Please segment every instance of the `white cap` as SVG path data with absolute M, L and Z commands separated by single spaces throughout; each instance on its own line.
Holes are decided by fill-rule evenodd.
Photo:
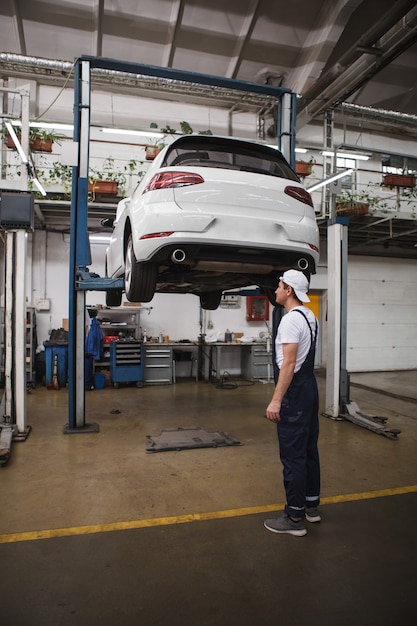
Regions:
M 307 278 L 302 272 L 298 270 L 290 269 L 285 272 L 280 278 L 283 282 L 292 287 L 297 298 L 302 302 L 311 302 L 307 294 L 309 288 L 309 284 Z

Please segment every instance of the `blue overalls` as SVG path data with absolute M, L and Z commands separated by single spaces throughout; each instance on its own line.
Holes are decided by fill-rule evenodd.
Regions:
M 304 313 L 297 308 L 291 312 L 297 312 L 305 318 L 309 328 L 311 337 L 311 343 L 309 352 L 299 371 L 295 373 L 292 381 L 282 401 L 280 415 L 281 419 L 277 423 L 280 457 L 283 467 L 284 486 L 286 493 L 286 500 L 285 513 L 291 517 L 297 518 L 305 516 L 305 507 L 315 507 L 319 505 L 320 482 L 320 471 L 319 456 L 317 447 L 319 431 L 318 404 L 318 390 L 317 383 L 314 373 L 314 364 L 317 335 L 317 320 L 314 339 L 310 325 Z

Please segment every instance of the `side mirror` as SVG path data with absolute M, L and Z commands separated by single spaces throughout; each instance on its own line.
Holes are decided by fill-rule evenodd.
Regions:
M 105 218 L 100 221 L 100 224 L 104 227 L 108 228 L 112 228 L 114 224 L 114 218 Z

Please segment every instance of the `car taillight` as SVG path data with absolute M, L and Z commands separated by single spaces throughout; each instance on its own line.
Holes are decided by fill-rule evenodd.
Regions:
M 174 231 L 164 231 L 160 232 L 157 232 L 143 235 L 140 239 L 141 240 L 155 238 L 163 237 L 167 237 L 172 235 Z
M 143 194 L 153 190 L 172 188 L 191 185 L 200 184 L 204 182 L 204 180 L 199 174 L 180 171 L 170 171 L 166 172 L 161 172 L 155 175 L 144 189 Z
M 314 205 L 310 193 L 302 187 L 291 186 L 287 186 L 284 190 L 285 193 L 293 198 L 311 206 L 312 208 Z

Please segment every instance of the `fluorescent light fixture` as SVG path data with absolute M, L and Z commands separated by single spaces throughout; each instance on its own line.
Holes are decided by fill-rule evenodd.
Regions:
M 62 130 L 73 131 L 73 125 L 71 124 L 59 123 L 50 123 L 30 122 L 29 125 L 31 127 L 41 128 L 47 130 Z
M 358 160 L 366 161 L 369 160 L 370 156 L 369 155 L 354 153 L 356 152 L 346 153 L 348 152 L 344 153 L 337 152 L 335 157 L 342 158 Z M 332 151 L 323 151 L 320 153 L 324 156 L 335 156 L 335 153 Z
M 303 148 L 295 148 L 295 152 L 298 153 L 305 154 L 307 151 L 307 149 Z M 278 146 L 275 144 L 265 144 L 272 148 L 278 149 Z
M 45 190 L 38 179 L 39 178 L 34 177 L 32 180 L 33 184 L 37 187 L 38 191 L 45 197 L 47 194 Z
M 34 121 L 35 122 L 29 122 L 29 127 L 33 127 L 48 130 L 64 130 L 73 131 L 73 124 L 57 123 L 38 122 Z M 21 120 L 13 120 L 12 122 L 14 126 L 21 126 Z
M 132 136 L 150 137 L 157 138 L 163 138 L 164 134 L 160 132 L 154 131 L 131 130 L 127 129 L 109 128 L 100 128 L 101 132 L 107 133 L 118 134 L 124 134 Z
M 348 169 L 344 171 L 337 173 L 333 175 L 328 178 L 318 182 L 307 188 L 307 191 L 311 192 L 320 189 L 320 188 L 329 184 L 339 179 L 347 176 L 353 173 L 354 169 Z
M 24 151 L 18 138 L 12 125 L 9 121 L 6 121 L 5 124 L 6 128 L 12 139 L 19 154 L 21 158 L 23 163 L 26 164 L 28 163 L 28 158 L 24 152 Z

